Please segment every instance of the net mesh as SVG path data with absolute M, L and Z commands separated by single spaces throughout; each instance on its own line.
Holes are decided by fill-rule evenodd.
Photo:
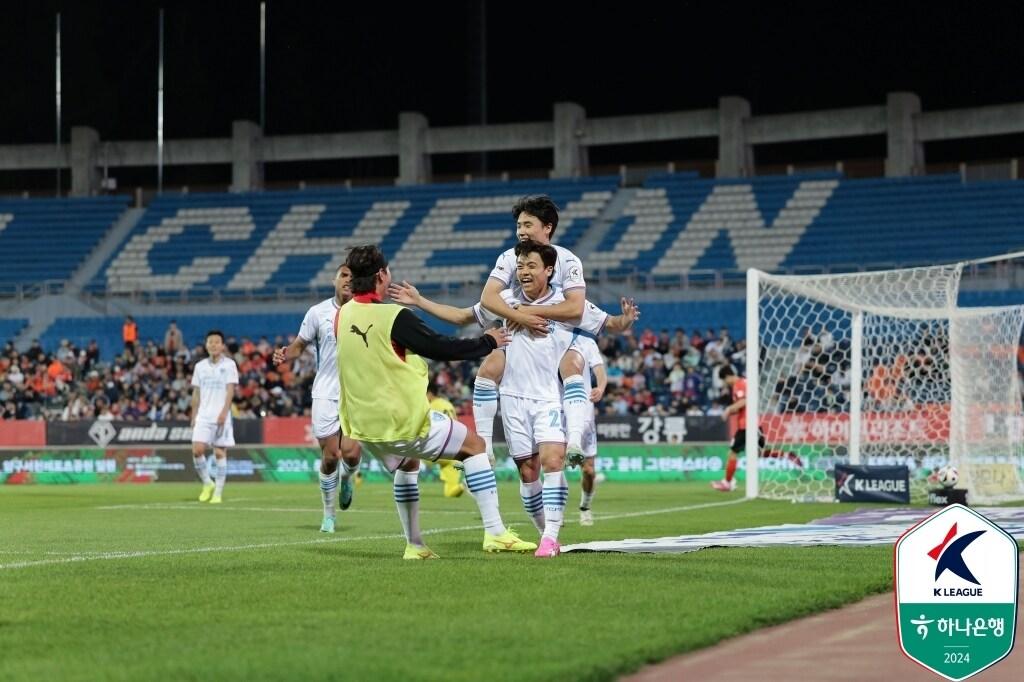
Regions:
M 1024 497 L 1021 481 L 1021 404 L 1015 357 L 1022 324 L 1022 308 L 956 308 L 961 266 L 955 265 L 879 272 L 804 277 L 758 274 L 758 424 L 766 441 L 757 460 L 760 496 L 815 500 L 834 498 L 834 468 L 837 463 L 906 465 L 910 468 L 912 497 L 921 500 L 935 483 L 934 472 L 948 462 L 957 466 L 974 503 Z M 851 424 L 859 423 L 858 435 L 851 437 Z

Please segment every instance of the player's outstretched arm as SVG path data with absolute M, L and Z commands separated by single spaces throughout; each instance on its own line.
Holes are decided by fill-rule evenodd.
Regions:
M 640 316 L 640 311 L 633 299 L 622 297 L 620 302 L 622 314 L 608 317 L 605 323 L 605 329 L 611 333 L 621 333 L 631 328 L 635 322 Z
M 508 341 L 508 332 L 504 329 L 493 329 L 476 338 L 462 338 L 440 335 L 432 330 L 410 310 L 404 309 L 397 316 L 392 327 L 391 338 L 394 343 L 420 356 L 436 360 L 446 361 L 475 359 L 484 357 L 497 347 L 505 345 Z
M 295 340 L 287 346 L 275 349 L 272 357 L 272 361 L 275 366 L 291 361 L 302 355 L 308 344 L 301 336 L 296 336 Z
M 461 308 L 433 301 L 419 293 L 418 288 L 403 280 L 400 284 L 392 282 L 388 290 L 389 297 L 398 304 L 415 307 L 443 321 L 460 326 L 476 322 L 476 320 L 471 307 Z

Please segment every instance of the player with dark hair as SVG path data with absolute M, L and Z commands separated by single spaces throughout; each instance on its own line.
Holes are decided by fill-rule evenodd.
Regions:
M 354 490 L 354 481 L 358 473 L 360 461 L 360 444 L 340 432 L 338 400 L 340 392 L 337 369 L 337 345 L 334 333 L 334 319 L 338 310 L 351 299 L 351 271 L 343 264 L 336 269 L 334 280 L 335 295 L 310 308 L 303 319 L 297 336 L 289 346 L 276 349 L 273 355 L 273 364 L 278 365 L 298 358 L 311 343 L 316 345 L 317 369 L 312 388 L 312 434 L 318 441 L 322 455 L 319 470 L 319 478 L 323 507 L 323 516 L 320 532 L 335 533 L 336 515 L 335 507 L 340 486 L 340 498 L 337 503 L 343 511 L 351 506 Z
M 205 343 L 208 356 L 197 363 L 193 371 L 191 384 L 194 388 L 191 403 L 192 448 L 195 468 L 204 484 L 198 501 L 220 504 L 226 479 L 227 465 L 227 447 L 234 446 L 231 406 L 239 378 L 235 361 L 224 353 L 224 334 L 219 330 L 211 330 L 206 334 Z M 209 474 L 205 453 L 212 444 L 217 464 L 215 481 Z
M 340 419 L 343 432 L 364 445 L 394 476 L 394 497 L 407 542 L 404 559 L 432 559 L 438 557 L 424 544 L 419 526 L 419 493 L 418 476 L 421 458 L 434 461 L 443 457 L 462 461 L 469 490 L 477 504 L 484 524 L 483 550 L 492 552 L 536 550 L 536 544 L 522 540 L 504 525 L 499 509 L 496 479 L 481 438 L 445 414 L 431 410 L 426 397 L 427 369 L 423 356 L 437 360 L 463 360 L 480 358 L 508 341 L 504 330 L 489 330 L 480 337 L 469 339 L 441 336 L 427 327 L 411 310 L 381 301 L 392 281 L 386 258 L 375 244 L 352 248 L 345 263 L 351 270 L 353 299 L 340 309 L 335 319 L 340 386 Z
M 732 402 L 723 412 L 722 418 L 727 420 L 734 414 L 738 414 L 737 430 L 730 445 L 724 480 L 711 482 L 711 486 L 717 490 L 725 492 L 733 491 L 736 487 L 735 474 L 738 464 L 738 454 L 745 452 L 746 442 L 746 412 L 747 390 L 746 379 L 738 376 L 732 366 L 724 365 L 718 371 L 719 376 L 732 392 Z M 804 466 L 796 453 L 776 450 L 765 450 L 765 438 L 759 428 L 758 435 L 759 457 L 786 458 L 800 468 Z

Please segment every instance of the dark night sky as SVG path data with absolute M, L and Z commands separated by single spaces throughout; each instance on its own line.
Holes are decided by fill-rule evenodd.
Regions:
M 487 101 L 489 121 L 549 120 L 554 100 L 579 101 L 591 116 L 709 107 L 724 93 L 747 96 L 755 113 L 883 103 L 886 91 L 915 90 L 926 109 L 1024 101 L 1024 3 L 832 3 L 620 2 L 560 3 L 553 0 L 487 3 Z M 421 110 L 434 125 L 474 122 L 478 116 L 477 3 L 470 0 L 410 4 L 383 2 L 320 3 L 268 1 L 268 135 L 396 127 L 399 110 Z M 54 140 L 53 11 L 63 8 L 65 141 L 72 125 L 92 125 L 104 139 L 155 139 L 158 5 L 143 3 L 43 3 L 7 5 L 0 31 L 0 60 L 6 97 L 0 109 L 0 144 Z M 258 1 L 243 2 L 166 3 L 165 137 L 228 136 L 232 119 L 258 119 Z

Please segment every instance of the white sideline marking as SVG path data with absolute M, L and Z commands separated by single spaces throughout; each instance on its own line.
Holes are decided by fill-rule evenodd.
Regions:
M 15 562 L 0 565 L 0 570 L 100 560 L 139 558 L 143 557 L 238 551 L 283 547 L 379 540 L 404 539 L 404 534 L 384 534 L 369 536 L 330 538 L 274 543 L 260 543 L 232 546 L 221 546 L 187 549 L 108 552 L 93 554 L 83 552 L 62 558 Z M 741 499 L 634 512 L 595 516 L 595 520 L 610 520 L 688 511 L 701 509 L 734 505 L 746 502 L 746 497 Z M 423 535 L 473 530 L 480 530 L 481 524 L 469 526 L 431 529 L 422 531 Z M 99 507 L 103 509 L 115 509 L 154 508 L 154 505 L 122 505 L 109 507 Z M 179 505 L 183 509 L 202 509 L 207 507 L 199 505 Z M 284 511 L 297 511 L 285 508 Z M 363 513 L 370 513 L 369 509 Z
M 404 539 L 404 534 L 382 534 L 357 537 L 321 538 L 311 540 L 271 543 L 258 543 L 243 545 L 206 547 L 186 549 L 110 552 L 91 555 L 78 555 L 57 559 L 51 559 L 0 564 L 0 570 L 23 568 L 37 566 L 72 563 L 95 560 L 103 560 L 137 558 L 145 557 L 240 551 L 283 547 L 363 541 Z M 480 524 L 466 526 L 423 530 L 421 535 L 431 535 L 441 533 L 474 530 L 483 530 Z

